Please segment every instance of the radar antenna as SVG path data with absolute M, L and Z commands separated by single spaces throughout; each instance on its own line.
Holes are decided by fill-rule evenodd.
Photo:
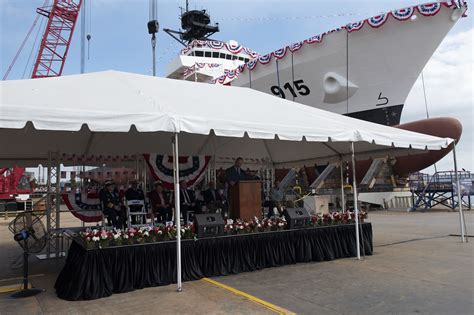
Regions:
M 210 25 L 211 20 L 209 14 L 204 10 L 193 10 L 189 11 L 189 4 L 188 0 L 186 0 L 186 9 L 184 13 L 182 9 L 180 18 L 181 20 L 181 30 L 179 31 L 168 29 L 164 29 L 162 30 L 168 34 L 184 46 L 186 47 L 188 43 L 196 39 L 204 39 L 218 32 L 219 32 L 219 27 L 217 22 L 215 25 Z

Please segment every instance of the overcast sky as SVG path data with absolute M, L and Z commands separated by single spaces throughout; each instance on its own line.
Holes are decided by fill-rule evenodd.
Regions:
M 190 9 L 207 9 L 213 21 L 218 22 L 221 30 L 214 38 L 224 40 L 232 39 L 260 53 L 267 53 L 290 43 L 301 40 L 339 26 L 391 10 L 419 4 L 421 0 L 327 1 L 302 1 L 277 0 L 216 1 L 190 0 Z M 427 65 L 424 72 L 430 117 L 448 116 L 458 118 L 463 124 L 463 134 L 458 148 L 459 166 L 473 171 L 473 83 L 473 20 L 470 16 L 461 20 L 449 34 Z M 146 26 L 149 16 L 149 0 L 86 0 L 92 4 L 89 9 L 87 33 L 91 34 L 90 53 L 86 68 L 87 72 L 111 69 L 146 74 L 151 74 L 151 48 Z M 33 21 L 36 15 L 35 10 L 43 4 L 44 0 L 0 0 L 0 75 L 4 74 Z M 421 84 L 419 79 L 407 99 L 401 121 L 406 122 L 425 118 L 426 114 Z M 179 29 L 179 6 L 184 6 L 185 0 L 158 0 L 158 19 L 162 28 Z M 161 31 L 157 38 L 158 74 L 164 75 L 166 65 L 175 58 L 181 48 L 179 44 Z M 31 72 L 31 65 L 37 49 L 32 49 L 37 32 L 35 28 L 8 79 L 27 78 Z M 80 23 L 75 33 L 63 75 L 80 73 Z M 439 170 L 452 170 L 452 157 L 450 155 L 437 164 Z

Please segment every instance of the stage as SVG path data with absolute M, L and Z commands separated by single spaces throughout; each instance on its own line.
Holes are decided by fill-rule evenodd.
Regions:
M 291 230 L 257 233 L 182 241 L 182 276 L 184 281 L 196 280 L 205 277 L 212 277 L 258 270 L 266 268 L 298 263 L 325 261 L 356 256 L 355 237 L 355 228 L 353 224 Z M 176 241 L 163 242 L 112 247 L 100 249 L 86 249 L 77 242 L 72 243 L 66 262 L 55 283 L 57 296 L 66 300 L 90 300 L 109 296 L 115 293 L 121 293 L 149 287 L 167 285 L 176 282 Z M 370 223 L 362 223 L 361 246 L 367 256 L 372 254 L 372 227 Z

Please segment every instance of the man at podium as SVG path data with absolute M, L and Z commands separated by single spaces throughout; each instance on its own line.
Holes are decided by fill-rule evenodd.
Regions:
M 242 168 L 241 167 L 243 163 L 243 159 L 239 156 L 236 160 L 234 165 L 226 170 L 226 178 L 229 185 L 229 188 L 233 186 L 239 182 L 241 180 L 245 180 L 246 178 L 246 174 Z

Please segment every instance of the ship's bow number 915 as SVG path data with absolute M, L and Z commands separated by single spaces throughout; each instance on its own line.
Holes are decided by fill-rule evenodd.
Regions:
M 305 96 L 310 94 L 310 90 L 307 85 L 305 85 L 303 80 L 301 79 L 299 80 L 295 80 L 292 84 L 288 82 L 283 85 L 283 90 L 281 87 L 277 85 L 271 86 L 270 91 L 276 96 L 278 96 L 284 99 L 286 98 L 285 92 L 284 90 L 288 91 L 294 98 L 298 97 L 298 94 L 302 96 Z

